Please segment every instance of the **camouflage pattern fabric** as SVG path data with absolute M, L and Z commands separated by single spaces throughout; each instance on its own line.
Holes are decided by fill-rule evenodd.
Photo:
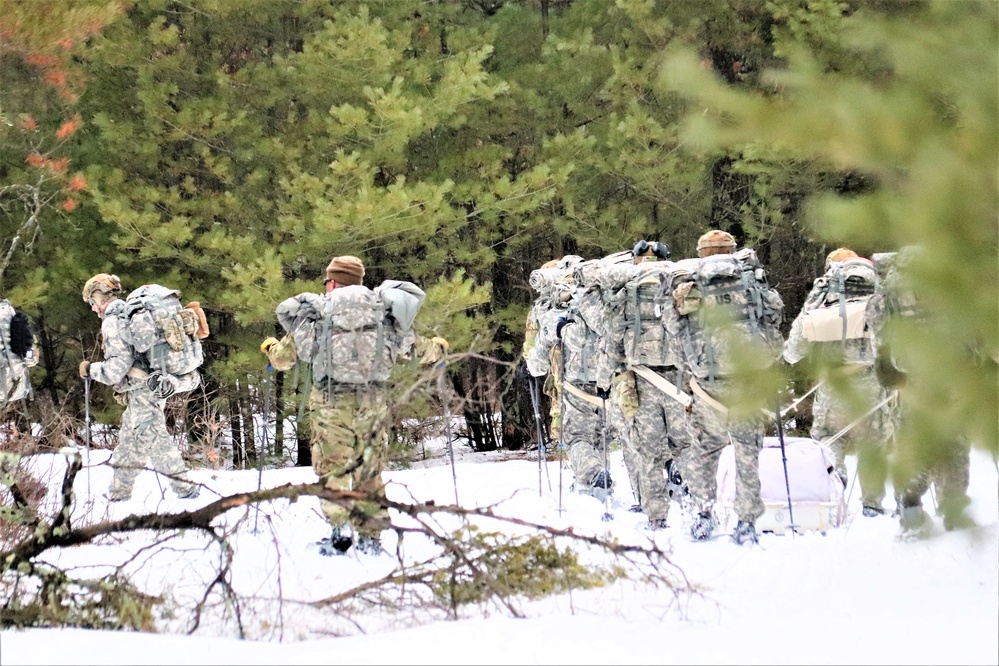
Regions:
M 562 408 L 561 403 L 561 345 L 554 345 L 550 348 L 548 363 L 549 371 L 546 375 L 542 390 L 550 399 L 549 415 L 550 419 L 550 435 L 553 441 L 559 442 L 561 437 Z M 522 349 L 522 357 L 526 363 L 531 350 L 536 345 L 539 329 L 538 312 L 543 310 L 537 302 L 529 312 L 525 327 L 525 338 Z
M 0 302 L 0 326 L 3 326 L 3 336 L 0 340 L 0 381 L 0 409 L 11 403 L 28 398 L 32 395 L 29 373 L 29 367 L 23 358 L 12 351 L 10 339 L 9 325 L 16 312 L 15 308 L 4 298 Z
M 826 303 L 838 302 L 839 294 L 825 292 L 825 277 L 816 279 L 801 311 L 793 322 L 783 352 L 784 360 L 793 364 L 810 355 L 817 356 L 821 369 L 819 379 L 825 382 L 816 390 L 812 409 L 813 423 L 809 433 L 813 439 L 824 441 L 851 423 L 887 396 L 887 392 L 879 383 L 874 371 L 877 352 L 875 336 L 830 342 L 811 342 L 805 339 L 803 332 L 803 318 L 806 313 Z M 847 450 L 855 450 L 858 457 L 858 473 L 863 505 L 878 508 L 882 507 L 888 471 L 888 444 L 893 432 L 887 405 L 867 418 L 830 445 L 836 457 L 837 472 L 843 480 L 847 479 L 845 457 Z M 873 307 L 869 301 L 868 311 Z
M 314 388 L 310 396 L 311 440 L 312 465 L 321 482 L 330 490 L 349 490 L 383 496 L 385 491 L 380 474 L 387 463 L 388 449 L 388 432 L 386 426 L 387 397 L 383 391 L 361 390 L 328 395 L 325 391 Z M 338 527 L 350 523 L 357 533 L 377 538 L 383 528 L 389 525 L 388 512 L 376 502 L 336 503 L 321 499 L 321 509 L 331 526 Z
M 730 443 L 734 446 L 736 469 L 736 493 L 734 510 L 739 520 L 753 522 L 764 513 L 765 507 L 761 498 L 761 484 L 759 474 L 759 457 L 763 442 L 764 429 L 762 421 L 735 421 L 720 412 L 695 393 L 692 408 L 695 439 L 685 459 L 682 468 L 695 509 L 698 513 L 713 511 L 717 493 L 717 472 L 720 455 L 724 447 Z M 722 405 L 731 404 L 732 397 L 739 393 L 729 380 L 718 380 L 701 386 Z
M 121 420 L 118 444 L 112 453 L 111 464 L 114 470 L 110 491 L 112 497 L 119 498 L 130 496 L 136 479 L 147 465 L 160 473 L 180 478 L 186 470 L 186 466 L 177 447 L 168 431 L 164 412 L 166 400 L 158 398 L 143 384 L 124 394 L 126 407 Z M 192 486 L 182 480 L 171 478 L 170 483 L 175 493 L 182 496 L 192 491 Z
M 812 411 L 813 423 L 809 433 L 812 438 L 824 442 L 854 421 L 887 396 L 887 392 L 879 383 L 872 366 L 830 378 L 816 390 Z M 858 457 L 858 477 L 863 505 L 878 508 L 882 506 L 888 472 L 888 443 L 894 433 L 889 414 L 890 406 L 886 406 L 863 420 L 830 446 L 836 457 L 837 470 L 842 478 L 846 479 L 845 455 L 848 450 L 854 450 Z
M 305 292 L 281 302 L 274 311 L 282 327 L 293 337 L 298 361 L 313 364 L 313 389 L 310 395 L 309 419 L 313 469 L 327 488 L 383 495 L 381 473 L 387 461 L 389 429 L 386 391 L 379 378 L 387 378 L 391 370 L 389 363 L 414 357 L 421 364 L 437 363 L 445 351 L 432 339 L 418 338 L 411 330 L 395 331 L 388 325 L 380 331 L 371 329 L 352 331 L 350 322 L 339 321 L 338 317 L 349 317 L 352 304 L 371 303 L 374 292 L 361 285 L 335 288 L 324 297 Z M 387 512 L 376 502 L 348 503 L 344 506 L 323 500 L 320 507 L 334 529 L 350 523 L 357 533 L 375 538 L 389 525 Z M 327 376 L 317 376 L 314 369 L 319 356 L 323 356 Z M 358 381 L 372 379 L 379 383 Z M 372 366 L 367 370 L 361 361 Z
M 600 407 L 591 404 L 567 391 L 563 396 L 565 421 L 563 432 L 569 465 L 574 474 L 577 485 L 586 485 L 604 466 L 602 427 L 603 421 Z M 610 433 L 608 429 L 608 446 L 610 442 Z
M 115 469 L 110 491 L 112 497 L 121 498 L 130 495 L 136 478 L 148 462 L 149 466 L 156 471 L 173 476 L 181 476 L 186 468 L 178 449 L 168 432 L 164 412 L 166 399 L 156 398 L 143 380 L 126 375 L 136 362 L 136 353 L 123 337 L 125 302 L 118 298 L 106 307 L 101 329 L 103 360 L 90 364 L 89 373 L 93 381 L 112 386 L 126 407 L 120 427 L 118 444 L 113 451 L 111 462 Z M 176 494 L 186 494 L 191 491 L 191 486 L 182 480 L 170 480 Z

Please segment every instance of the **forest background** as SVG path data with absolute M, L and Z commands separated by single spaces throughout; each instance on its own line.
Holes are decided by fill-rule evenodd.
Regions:
M 270 372 L 258 348 L 263 337 L 281 334 L 273 313 L 278 301 L 302 291 L 321 292 L 322 271 L 332 255 L 353 253 L 365 261 L 369 286 L 388 278 L 411 280 L 428 291 L 417 332 L 447 337 L 452 347 L 448 372 L 473 450 L 522 449 L 536 440 L 531 402 L 513 381 L 532 293 L 527 276 L 544 262 L 570 253 L 597 259 L 646 238 L 668 242 L 675 258 L 694 256 L 696 239 L 710 228 L 724 229 L 758 253 L 786 304 L 786 331 L 831 248 L 847 245 L 865 256 L 915 243 L 927 249 L 911 271 L 931 318 L 904 332 L 914 417 L 902 437 L 916 456 L 957 435 L 996 453 L 999 339 L 999 15 L 996 1 L 628 0 L 295 0 L 137 0 L 0 0 L 0 294 L 31 316 L 41 352 L 27 419 L 43 425 L 43 441 L 55 448 L 76 434 L 86 405 L 77 364 L 99 358 L 99 322 L 79 296 L 84 280 L 99 271 L 118 274 L 127 290 L 152 281 L 179 289 L 206 309 L 211 327 L 202 394 L 171 402 L 171 425 L 181 434 L 192 465 L 310 464 L 305 432 L 294 442 L 255 443 L 251 415 L 276 408 L 275 419 L 296 413 L 307 376 Z M 399 405 L 400 441 L 411 446 L 420 438 L 420 417 L 442 409 L 432 389 Z M 94 421 L 115 424 L 121 411 L 109 391 L 95 390 L 89 408 Z M 807 387 L 813 368 L 779 369 L 789 387 Z

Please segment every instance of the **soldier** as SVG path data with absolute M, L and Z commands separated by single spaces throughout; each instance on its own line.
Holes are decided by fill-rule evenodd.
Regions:
M 897 465 L 909 473 L 907 478 L 895 478 L 895 498 L 901 529 L 905 533 L 921 536 L 929 532 L 932 522 L 922 505 L 922 498 L 933 483 L 937 489 L 939 501 L 938 514 L 942 514 L 945 529 L 949 531 L 971 526 L 973 522 L 965 511 L 971 502 L 967 492 L 970 479 L 970 444 L 963 438 L 937 440 L 931 450 L 900 450 L 910 465 Z M 905 263 L 911 261 L 915 248 L 907 247 L 896 253 L 884 253 L 874 256 L 876 263 L 883 268 L 884 278 L 868 304 L 867 315 L 878 344 L 876 368 L 877 375 L 886 390 L 898 390 L 899 406 L 891 413 L 894 430 L 899 432 L 910 412 L 905 364 L 901 359 L 901 344 L 893 339 L 895 331 L 888 325 L 890 318 L 900 322 L 926 322 L 926 314 L 919 305 L 904 273 Z
M 626 465 L 640 508 L 646 514 L 651 530 L 666 528 L 671 495 L 679 490 L 682 483 L 679 472 L 681 452 L 691 445 L 694 439 L 686 407 L 690 397 L 676 388 L 676 369 L 671 359 L 661 318 L 655 300 L 660 282 L 655 270 L 669 266 L 670 249 L 665 243 L 641 240 L 632 249 L 633 269 L 627 272 L 627 283 L 605 295 L 608 306 L 605 348 L 614 365 L 605 366 L 614 373 L 612 381 L 605 375 L 597 380 L 600 386 L 612 386 L 612 393 L 625 421 L 622 446 Z
M 145 360 L 122 336 L 126 326 L 125 301 L 120 298 L 121 282 L 116 275 L 101 273 L 90 278 L 83 287 L 82 298 L 102 320 L 101 333 L 104 360 L 98 362 L 82 361 L 78 371 L 82 378 L 113 386 L 117 400 L 126 407 L 122 417 L 117 445 L 112 453 L 111 462 L 114 472 L 108 495 L 110 502 L 129 500 L 136 479 L 148 461 L 151 468 L 168 476 L 172 487 L 178 497 L 184 499 L 197 498 L 200 487 L 185 479 L 186 466 L 167 429 L 165 415 L 166 399 L 155 384 L 149 383 L 150 376 L 143 367 Z M 189 390 L 201 380 L 196 371 L 188 379 L 192 385 L 172 387 L 179 391 Z
M 692 392 L 692 419 L 696 436 L 684 461 L 685 478 L 697 516 L 691 526 L 691 538 L 700 541 L 710 537 L 717 525 L 713 510 L 717 492 L 717 466 L 723 448 L 730 443 L 735 446 L 736 486 L 735 510 L 738 521 L 731 538 L 737 544 L 756 543 L 755 520 L 764 513 L 759 472 L 759 455 L 763 444 L 764 418 L 744 415 L 745 386 L 737 373 L 766 368 L 778 355 L 782 340 L 778 328 L 784 308 L 778 293 L 767 285 L 765 272 L 751 249 L 737 252 L 734 237 L 723 231 L 711 230 L 700 237 L 696 246 L 700 260 L 679 262 L 688 266 L 664 281 L 664 289 L 673 296 L 663 313 L 669 341 L 676 358 L 681 360 L 680 385 L 688 385 Z M 752 350 L 751 369 L 739 366 L 747 361 L 738 359 L 742 350 Z
M 528 315 L 525 328 L 525 338 L 522 348 L 522 360 L 518 372 L 524 375 L 529 375 L 526 364 L 528 355 L 536 343 L 541 319 L 549 312 L 556 310 L 565 313 L 568 304 L 559 298 L 559 294 L 568 294 L 568 291 L 557 289 L 558 283 L 575 265 L 583 261 L 582 257 L 575 255 L 567 255 L 560 259 L 552 260 L 543 264 L 540 270 L 532 273 L 531 284 L 539 293 Z M 561 346 L 555 345 L 550 348 L 549 371 L 546 375 L 542 390 L 550 399 L 549 415 L 550 419 L 549 433 L 553 441 L 561 443 L 562 402 L 561 397 Z
M 31 398 L 33 393 L 28 369 L 37 365 L 37 358 L 34 351 L 34 342 L 29 320 L 24 313 L 14 308 L 7 299 L 0 299 L 0 409 L 3 409 Z
M 569 464 L 574 474 L 576 491 L 590 494 L 602 500 L 612 493 L 613 483 L 605 461 L 604 441 L 609 435 L 610 426 L 605 408 L 609 392 L 597 393 L 596 365 L 602 352 L 601 341 L 603 306 L 599 287 L 594 283 L 582 280 L 589 270 L 599 270 L 599 261 L 578 263 L 572 272 L 561 279 L 556 298 L 569 304 L 565 312 L 554 308 L 541 316 L 536 342 L 527 355 L 527 369 L 532 376 L 539 377 L 552 372 L 551 361 L 553 348 L 560 345 L 564 372 L 562 383 L 562 440 L 568 451 Z
M 877 278 L 873 263 L 847 248 L 838 248 L 827 255 L 824 275 L 816 280 L 800 312 L 792 324 L 782 357 L 791 365 L 808 355 L 818 367 L 820 384 L 815 393 L 810 437 L 828 443 L 836 457 L 837 472 L 845 488 L 847 481 L 844 453 L 851 444 L 856 450 L 864 516 L 871 517 L 882 515 L 888 469 L 886 447 L 891 434 L 891 426 L 887 417 L 888 409 L 876 409 L 844 434 L 841 431 L 884 400 L 888 396 L 875 375 L 876 344 L 870 327 L 864 325 L 866 303 L 874 292 Z
M 390 424 L 388 381 L 393 365 L 417 349 L 423 363 L 437 363 L 448 346 L 444 338 L 420 339 L 412 332 L 412 322 L 426 294 L 409 282 L 387 281 L 373 291 L 361 283 L 366 272 L 362 261 L 353 255 L 334 256 L 325 270 L 325 296 L 306 292 L 282 301 L 275 310 L 279 322 L 288 334 L 283 341 L 265 347 L 273 368 L 288 371 L 297 359 L 312 364 L 313 388 L 309 397 L 312 465 L 321 482 L 334 491 L 352 490 L 367 497 L 355 502 L 334 502 L 321 499 L 321 509 L 332 528 L 331 536 L 319 541 L 324 555 L 343 554 L 352 547 L 367 554 L 381 553 L 380 533 L 390 525 L 387 511 L 378 499 L 385 497 L 381 474 L 387 462 Z

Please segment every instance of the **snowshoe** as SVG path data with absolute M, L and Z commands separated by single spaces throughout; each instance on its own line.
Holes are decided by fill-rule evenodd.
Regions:
M 665 518 L 651 519 L 648 522 L 648 529 L 655 531 L 663 530 L 667 528 L 667 519 Z
M 696 517 L 691 527 L 691 536 L 696 541 L 704 541 L 711 537 L 718 524 L 710 512 L 701 512 Z
M 917 505 L 912 507 L 902 507 L 900 517 L 900 524 L 902 536 L 906 538 L 924 538 L 929 535 L 932 529 L 932 519 L 922 506 Z
M 387 552 L 384 549 L 381 544 L 380 538 L 366 535 L 359 535 L 356 542 L 355 547 L 359 552 L 369 555 L 380 555 Z
M 863 506 L 862 512 L 863 516 L 868 517 L 874 517 L 883 516 L 885 512 L 883 508 L 879 507 L 867 506 Z
M 316 543 L 319 547 L 320 554 L 327 556 L 341 555 L 351 548 L 353 541 L 352 537 L 343 533 L 339 527 L 334 529 L 330 536 L 322 539 Z
M 752 544 L 758 544 L 758 538 L 753 522 L 743 520 L 739 520 L 732 534 L 731 538 L 734 543 L 739 545 Z

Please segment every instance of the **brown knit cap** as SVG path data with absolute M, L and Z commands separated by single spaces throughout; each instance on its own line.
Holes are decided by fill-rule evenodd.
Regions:
M 335 281 L 339 284 L 346 285 L 361 285 L 365 271 L 364 266 L 360 259 L 354 256 L 345 255 L 333 258 L 326 269 L 326 279 Z

